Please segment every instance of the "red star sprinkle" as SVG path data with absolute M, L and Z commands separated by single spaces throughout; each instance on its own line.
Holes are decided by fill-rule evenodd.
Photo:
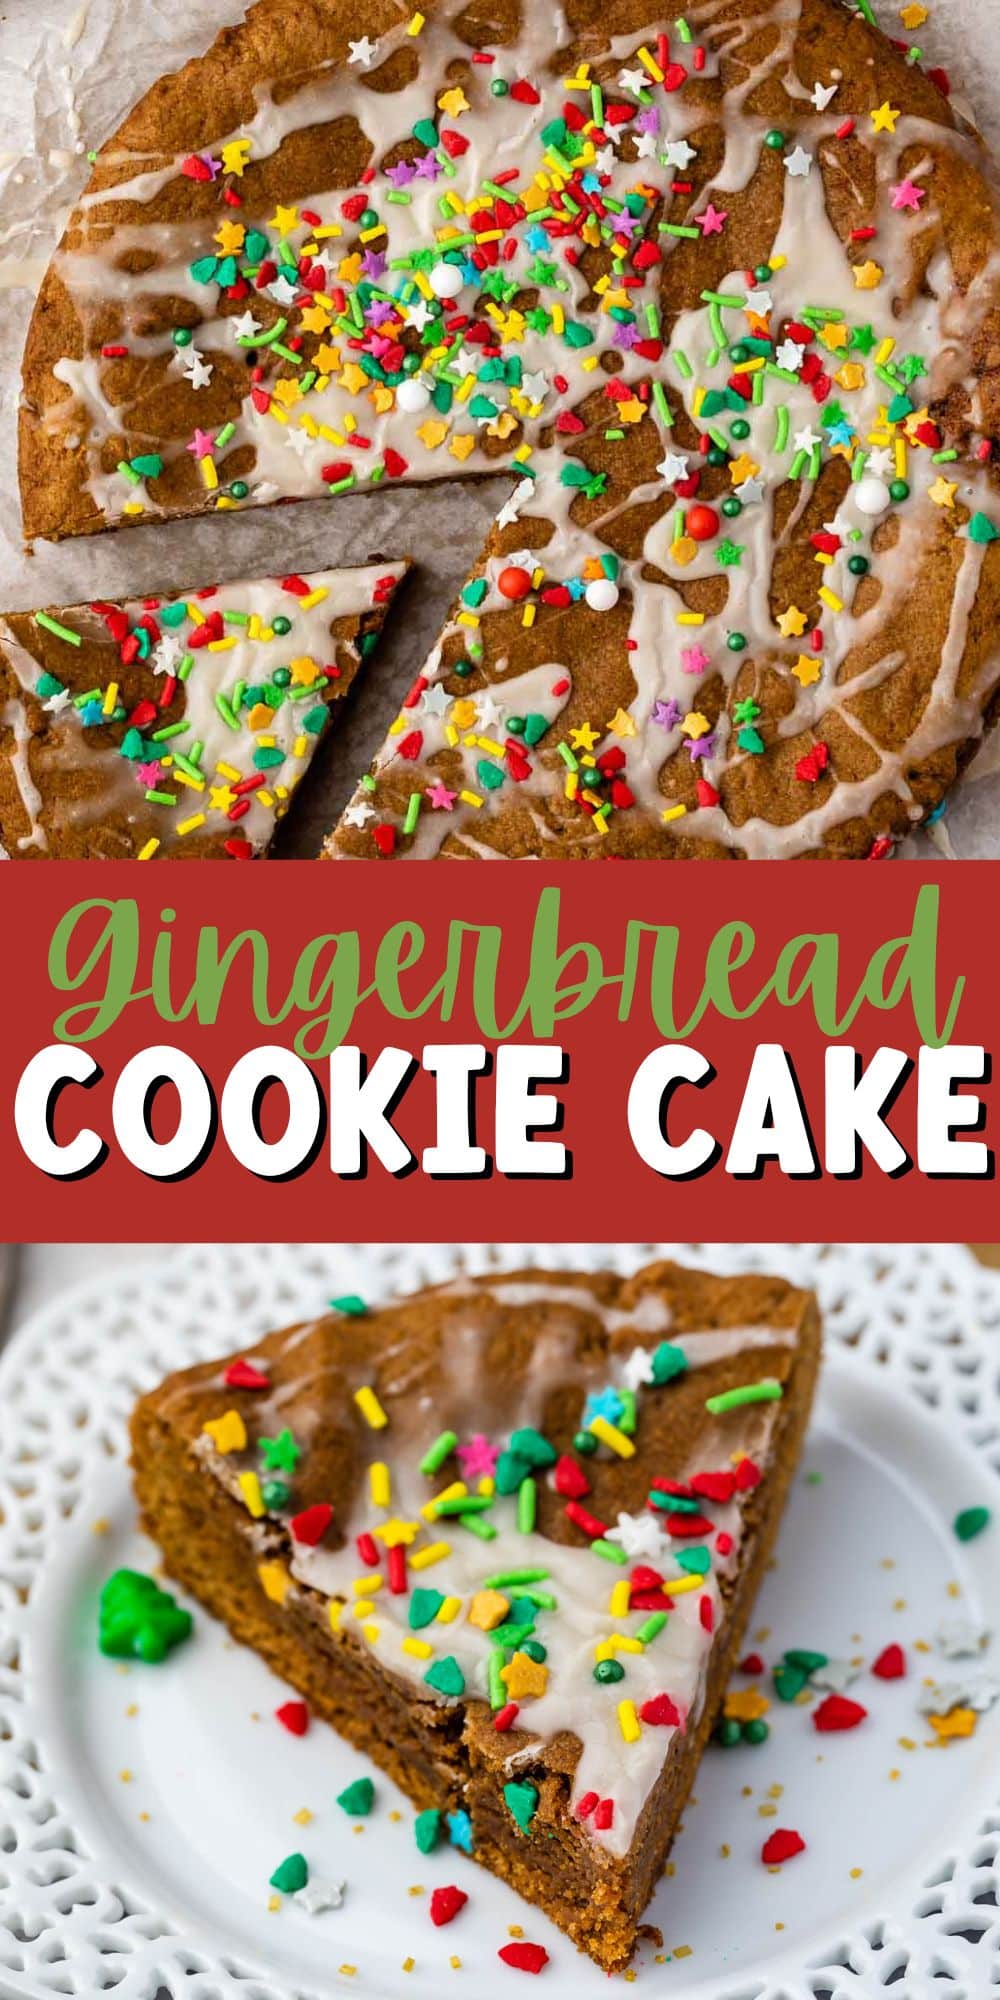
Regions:
M 681 1726 L 681 1716 L 675 1704 L 667 1694 L 661 1694 L 652 1697 L 643 1703 L 639 1711 L 641 1720 L 650 1725 Z

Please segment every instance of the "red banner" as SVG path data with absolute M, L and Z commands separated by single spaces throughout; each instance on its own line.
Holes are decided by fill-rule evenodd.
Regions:
M 168 872 L 122 864 L 8 868 L 5 877 L 11 957 L 5 1005 L 2 1150 L 8 1238 L 364 1239 L 700 1237 L 752 1240 L 995 1237 L 992 1045 L 997 1016 L 988 864 L 768 866 L 477 867 L 205 863 Z

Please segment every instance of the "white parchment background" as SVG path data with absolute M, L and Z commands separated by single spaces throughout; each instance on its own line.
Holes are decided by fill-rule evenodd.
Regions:
M 302 503 L 293 508 L 143 526 L 58 546 L 41 542 L 28 554 L 21 539 L 16 477 L 16 421 L 21 352 L 34 296 L 71 206 L 88 176 L 86 152 L 102 144 L 129 108 L 160 75 L 203 50 L 221 26 L 240 17 L 243 0 L 9 0 L 0 4 L 0 607 L 4 610 L 177 589 L 228 579 L 410 553 L 420 564 L 339 728 L 332 732 L 294 814 L 282 829 L 279 852 L 312 855 L 383 736 L 401 697 L 430 645 L 510 483 L 509 476 L 429 488 L 388 489 Z M 977 121 L 1000 155 L 1000 0 L 931 0 L 931 16 L 918 37 L 927 62 L 947 66 L 956 93 L 964 91 Z M 967 858 L 1000 857 L 1000 729 L 961 785 L 934 837 L 935 849 Z M 883 26 L 899 35 L 899 0 L 874 0 Z M 909 848 L 934 858 L 924 838 Z M 364 28 L 364 0 L 357 0 L 358 33 Z

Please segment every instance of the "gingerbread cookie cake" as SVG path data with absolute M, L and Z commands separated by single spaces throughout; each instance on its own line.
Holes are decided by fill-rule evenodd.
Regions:
M 233 584 L 166 597 L 10 615 L 0 620 L 0 842 L 8 859 L 252 858 L 266 850 L 331 718 L 375 642 L 394 589 L 408 564 L 381 564 Z
M 1000 679 L 997 436 L 1000 324 L 997 199 L 989 160 L 945 88 L 841 0 L 700 0 L 668 18 L 641 1 L 426 0 L 417 12 L 384 0 L 261 1 L 203 57 L 158 83 L 104 147 L 41 290 L 25 356 L 20 465 L 27 532 L 60 537 L 123 522 L 508 468 L 511 496 L 380 756 L 329 841 L 332 857 L 877 856 L 937 809 L 992 718 Z
M 439 1286 L 377 1311 L 345 1298 L 327 1317 L 271 1335 L 233 1360 L 199 1365 L 172 1377 L 139 1401 L 132 1422 L 134 1480 L 144 1528 L 160 1545 L 166 1570 L 251 1647 L 325 1719 L 387 1772 L 439 1829 L 544 1911 L 608 1972 L 626 1966 L 713 1725 L 775 1533 L 807 1423 L 819 1354 L 820 1326 L 814 1297 L 772 1277 L 716 1278 L 659 1262 L 630 1277 L 533 1270 Z

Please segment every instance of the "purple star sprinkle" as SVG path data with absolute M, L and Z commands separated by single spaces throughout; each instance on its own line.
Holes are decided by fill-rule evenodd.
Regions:
M 657 725 L 667 730 L 673 730 L 681 720 L 682 710 L 675 699 L 671 698 L 666 701 L 657 699 L 654 704 L 651 720 Z

